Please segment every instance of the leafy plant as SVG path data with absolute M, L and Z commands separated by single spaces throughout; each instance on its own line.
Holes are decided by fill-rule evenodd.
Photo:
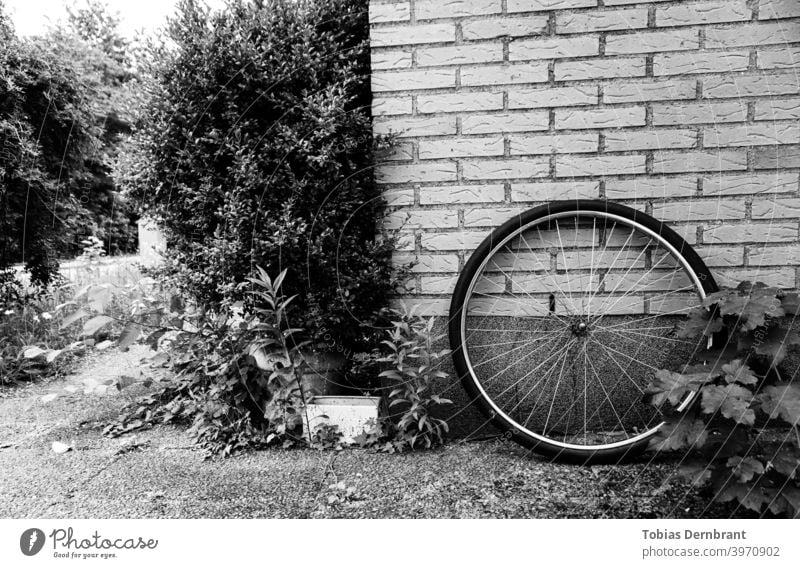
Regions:
M 652 443 L 654 449 L 665 451 L 685 451 L 689 456 L 682 470 L 696 485 L 711 488 L 715 499 L 725 502 L 735 500 L 742 506 L 757 512 L 767 509 L 774 514 L 799 515 L 800 509 L 800 384 L 784 378 L 780 369 L 789 349 L 800 344 L 800 336 L 792 325 L 800 310 L 800 296 L 756 283 L 744 282 L 735 289 L 727 289 L 710 295 L 679 329 L 678 338 L 708 337 L 712 348 L 699 356 L 699 360 L 677 372 L 661 370 L 647 390 L 652 404 L 663 409 L 666 425 Z M 689 393 L 697 391 L 696 400 L 686 413 L 674 411 Z

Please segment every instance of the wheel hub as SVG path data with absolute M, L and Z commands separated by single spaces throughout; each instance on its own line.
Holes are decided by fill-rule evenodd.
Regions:
M 578 337 L 583 337 L 588 335 L 589 330 L 589 326 L 586 321 L 581 319 L 575 322 L 571 325 L 571 330 L 572 334 Z

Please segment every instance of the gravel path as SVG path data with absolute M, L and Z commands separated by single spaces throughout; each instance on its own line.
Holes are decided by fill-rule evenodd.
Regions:
M 41 397 L 69 386 L 82 386 L 86 380 L 132 374 L 144 352 L 133 349 L 127 353 L 106 353 L 84 363 L 82 371 L 62 381 L 24 386 L 0 393 L 0 518 L 381 518 L 386 517 L 479 518 L 716 517 L 744 514 L 719 505 L 706 510 L 706 503 L 675 477 L 676 464 L 643 462 L 618 466 L 579 467 L 549 463 L 506 441 L 454 442 L 440 450 L 398 455 L 377 454 L 366 450 L 329 451 L 301 450 L 274 450 L 235 456 L 224 460 L 205 460 L 182 428 L 161 427 L 117 440 L 102 437 L 103 422 L 111 419 L 136 394 L 111 392 L 106 395 L 67 394 L 45 403 Z M 69 445 L 74 449 L 60 455 L 50 448 L 55 440 Z

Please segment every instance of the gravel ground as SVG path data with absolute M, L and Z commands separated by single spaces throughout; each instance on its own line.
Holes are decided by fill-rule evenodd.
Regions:
M 666 461 L 633 463 L 621 466 L 580 467 L 550 463 L 511 443 L 499 440 L 476 442 L 455 441 L 439 450 L 398 455 L 379 454 L 365 450 L 327 451 L 303 450 L 274 450 L 235 456 L 224 460 L 205 460 L 182 428 L 161 427 L 120 439 L 103 438 L 102 427 L 135 393 L 97 395 L 69 394 L 45 403 L 41 397 L 92 378 L 131 374 L 143 353 L 132 349 L 129 353 L 107 353 L 88 361 L 80 372 L 64 380 L 15 388 L 0 393 L 0 518 L 483 518 L 589 518 L 680 517 L 684 518 L 744 516 L 744 512 L 717 505 L 707 508 L 706 501 L 675 477 L 677 465 Z M 69 444 L 74 449 L 60 455 L 50 448 L 54 441 Z

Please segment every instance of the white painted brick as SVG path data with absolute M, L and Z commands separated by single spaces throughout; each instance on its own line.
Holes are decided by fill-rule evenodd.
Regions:
M 372 77 L 372 91 L 378 93 L 383 92 L 413 90 L 421 90 L 452 87 L 456 87 L 456 74 L 455 69 L 428 69 L 422 70 L 391 72 L 373 72 Z
M 795 245 L 793 246 L 775 246 L 751 247 L 748 253 L 748 259 L 750 266 L 754 267 L 765 266 L 781 266 L 796 265 L 800 264 L 800 246 Z
M 745 205 L 744 200 L 727 200 L 701 198 L 685 201 L 676 201 L 665 203 L 653 203 L 653 216 L 658 219 L 667 222 L 694 221 L 740 220 L 745 218 Z
M 703 226 L 703 242 L 707 244 L 730 243 L 761 242 L 789 242 L 797 240 L 798 228 L 796 222 L 777 223 L 773 222 L 747 223 L 742 224 L 720 223 Z
M 441 233 L 429 232 L 423 233 L 421 243 L 423 249 L 435 251 L 462 251 L 467 250 L 471 251 L 478 247 L 490 231 L 481 231 L 471 230 L 469 231 L 464 231 Z
M 783 144 L 795 144 L 800 143 L 800 125 L 793 123 L 772 123 L 770 124 L 745 124 L 729 126 L 721 126 L 717 125 L 708 127 L 704 130 L 704 146 L 709 147 L 740 146 Z
M 395 49 L 391 50 L 381 50 L 379 51 L 373 50 L 371 54 L 371 66 L 373 71 L 381 70 L 411 68 L 413 63 L 412 51 L 409 49 Z
M 743 151 L 734 151 L 704 152 L 700 151 L 690 152 L 660 152 L 655 154 L 653 160 L 653 173 L 660 174 L 669 173 L 713 171 L 721 172 L 726 171 L 743 170 L 747 169 L 747 152 Z
M 605 53 L 609 55 L 616 54 L 630 54 L 699 49 L 699 31 L 692 29 L 677 29 L 666 31 L 652 31 L 608 36 L 606 40 L 606 48 Z
M 429 162 L 424 164 L 402 165 L 381 165 L 376 168 L 376 180 L 380 183 L 404 183 L 456 181 L 457 173 L 455 163 L 435 163 Z
M 800 98 L 791 98 L 787 99 L 767 99 L 755 101 L 755 120 L 777 120 L 800 119 Z
M 579 37 L 549 37 L 519 40 L 513 41 L 509 47 L 509 57 L 511 61 L 520 61 L 576 57 L 599 55 L 599 38 L 595 36 L 581 36 Z
M 424 205 L 429 204 L 452 204 L 469 203 L 502 202 L 505 196 L 505 189 L 504 185 L 496 184 L 491 185 L 469 185 L 447 186 L 423 187 L 420 190 L 420 203 Z
M 371 29 L 371 46 L 376 47 L 400 46 L 406 45 L 451 42 L 455 41 L 455 23 L 436 23 L 434 24 L 421 24 L 413 26 L 395 26 L 379 27 Z
M 699 24 L 708 24 L 745 21 L 751 19 L 752 13 L 745 0 L 719 0 L 715 1 L 705 0 L 701 2 L 689 2 L 663 7 L 656 7 L 656 23 L 657 27 L 694 25 Z
M 775 219 L 800 218 L 800 199 L 794 198 L 777 198 L 773 199 L 758 199 L 753 201 L 752 208 L 752 218 L 768 220 Z
M 389 189 L 385 189 L 382 194 L 388 206 L 401 206 L 412 205 L 414 202 L 414 190 L 410 188 L 391 188 Z
M 541 202 L 566 199 L 589 198 L 598 198 L 600 183 L 595 181 L 572 181 L 568 182 L 552 182 L 512 184 L 512 202 Z
M 604 6 L 618 6 L 636 4 L 640 4 L 645 3 L 650 4 L 658 2 L 671 2 L 675 0 L 604 0 Z
M 507 207 L 505 208 L 494 208 L 490 209 L 486 208 L 478 209 L 465 210 L 464 215 L 464 223 L 465 227 L 496 227 L 501 225 L 510 219 L 524 212 L 526 208 L 518 207 Z
M 646 8 L 602 10 L 560 13 L 556 18 L 556 33 L 580 33 L 596 31 L 631 30 L 647 27 L 648 12 Z
M 518 109 L 586 105 L 596 104 L 598 100 L 598 93 L 596 85 L 582 85 L 573 87 L 563 87 L 544 89 L 513 89 L 508 94 L 508 104 L 510 109 Z
M 767 24 L 746 24 L 734 27 L 726 26 L 715 27 L 713 26 L 707 27 L 705 31 L 706 35 L 705 48 L 718 48 L 783 44 L 789 41 L 796 41 L 800 34 L 800 22 L 778 22 Z
M 404 2 L 380 3 L 372 1 L 369 6 L 369 20 L 371 24 L 408 21 L 410 20 L 410 2 Z
M 597 0 L 508 0 L 508 13 L 560 10 L 589 7 L 594 7 L 598 4 Z
M 585 157 L 565 155 L 558 155 L 556 159 L 556 177 L 579 177 L 645 173 L 645 157 L 636 155 L 610 156 Z
M 696 79 L 672 79 L 667 80 L 623 81 L 607 83 L 603 89 L 603 103 L 621 103 L 647 101 L 694 99 L 696 95 Z
M 709 73 L 743 71 L 748 69 L 750 56 L 749 51 L 720 52 L 699 52 L 680 52 L 654 55 L 654 75 L 675 75 L 693 73 Z
M 654 125 L 679 125 L 708 123 L 713 124 L 724 122 L 741 122 L 746 120 L 747 112 L 746 103 L 738 102 L 708 103 L 686 103 L 652 104 L 652 117 Z
M 498 65 L 467 67 L 461 67 L 461 84 L 466 87 L 477 86 L 506 85 L 532 83 L 542 83 L 548 81 L 548 66 L 546 62 L 539 62 L 530 64 Z
M 797 17 L 800 16 L 800 4 L 795 0 L 759 0 L 758 20 L 766 20 Z
M 475 114 L 465 115 L 462 119 L 462 134 L 484 134 L 502 132 L 523 132 L 547 130 L 549 126 L 549 112 L 545 110 L 496 114 Z
M 591 109 L 560 109 L 556 111 L 555 124 L 556 129 L 580 129 L 603 128 L 613 128 L 629 126 L 645 126 L 645 109 L 642 105 L 635 107 L 606 107 Z
M 415 13 L 417 20 L 428 20 L 433 19 L 498 14 L 502 12 L 502 4 L 501 0 L 416 0 L 415 7 Z
M 449 313 L 450 298 L 435 298 L 437 299 L 411 297 L 403 299 L 395 299 L 390 302 L 391 308 L 400 311 L 407 311 L 413 309 L 415 314 L 424 317 L 446 317 Z
M 611 58 L 576 61 L 558 61 L 555 66 L 555 81 L 577 80 L 604 79 L 622 77 L 639 77 L 645 75 L 646 63 L 644 56 L 638 58 Z
M 423 160 L 430 159 L 481 156 L 502 156 L 504 152 L 504 140 L 502 136 L 492 137 L 474 137 L 451 139 L 423 140 L 419 142 L 419 158 Z
M 418 96 L 418 112 L 422 113 L 457 112 L 500 110 L 503 108 L 503 93 L 480 92 L 482 93 L 466 93 L 431 95 L 422 95 Z
M 419 292 L 423 294 L 452 294 L 452 292 L 458 279 L 458 275 L 450 275 L 446 276 L 425 276 L 420 278 L 421 284 Z
M 394 250 L 402 252 L 413 252 L 415 248 L 415 237 L 413 233 L 396 233 L 396 239 L 394 245 Z
M 523 37 L 542 33 L 546 30 L 549 18 L 543 15 L 520 17 L 506 17 L 462 22 L 462 35 L 465 40 L 492 39 L 503 37 Z
M 800 46 L 783 45 L 779 47 L 766 47 L 758 49 L 758 67 L 761 69 L 795 69 L 800 67 Z M 800 6 L 800 1 L 797 5 Z
M 703 260 L 706 265 L 710 267 L 734 267 L 743 265 L 743 247 L 698 246 L 695 250 Z
M 797 173 L 776 172 L 771 174 L 754 173 L 708 177 L 703 177 L 703 195 L 750 195 L 766 193 L 775 193 L 796 192 L 799 186 Z
M 525 159 L 497 160 L 466 160 L 462 162 L 462 175 L 465 180 L 490 180 L 513 179 L 521 179 L 545 176 L 549 174 L 549 158 L 527 158 Z
M 786 95 L 800 93 L 800 76 L 793 73 L 746 75 L 715 77 L 704 78 L 703 97 L 708 98 L 727 98 Z
M 650 129 L 646 130 L 625 130 L 608 132 L 605 137 L 605 151 L 654 150 L 685 148 L 694 148 L 697 143 L 697 134 L 694 130 L 680 129 Z
M 503 60 L 503 46 L 499 43 L 483 44 L 470 44 L 448 47 L 429 47 L 417 49 L 417 62 L 419 67 L 449 65 L 456 65 L 480 63 L 499 62 Z
M 398 266 L 414 262 L 416 264 L 410 269 L 414 273 L 457 273 L 459 267 L 458 260 L 458 256 L 453 254 L 418 254 L 394 253 L 392 259 L 393 263 Z
M 388 134 L 393 133 L 400 137 L 432 136 L 443 135 L 451 135 L 456 133 L 456 120 L 455 116 L 439 116 L 441 117 L 403 118 L 397 118 L 389 120 L 375 120 L 373 124 L 373 129 L 376 134 Z
M 800 147 L 796 146 L 782 145 L 780 146 L 764 146 L 753 148 L 752 155 L 753 167 L 756 169 L 763 169 L 778 170 L 786 168 L 796 168 L 800 167 Z
M 378 154 L 379 161 L 409 161 L 413 159 L 413 144 L 410 142 L 396 142 L 391 148 Z
M 403 97 L 373 98 L 372 111 L 374 117 L 396 115 L 411 114 L 413 108 L 411 95 Z
M 770 286 L 787 289 L 794 288 L 795 280 L 794 268 L 754 268 L 756 269 L 728 270 L 715 274 L 717 282 L 721 286 L 730 287 L 734 287 L 743 281 L 760 282 Z
M 403 209 L 390 213 L 385 219 L 384 224 L 386 228 L 392 230 L 431 229 L 454 228 L 458 227 L 458 212 L 451 210 L 420 210 Z
M 599 138 L 597 133 L 581 133 L 577 134 L 564 134 L 516 135 L 510 137 L 511 155 L 541 155 L 555 152 L 566 153 L 574 153 L 597 152 Z
M 643 177 L 623 180 L 607 180 L 605 194 L 607 198 L 616 200 L 627 199 L 667 198 L 692 196 L 697 193 L 697 181 L 695 177 Z

